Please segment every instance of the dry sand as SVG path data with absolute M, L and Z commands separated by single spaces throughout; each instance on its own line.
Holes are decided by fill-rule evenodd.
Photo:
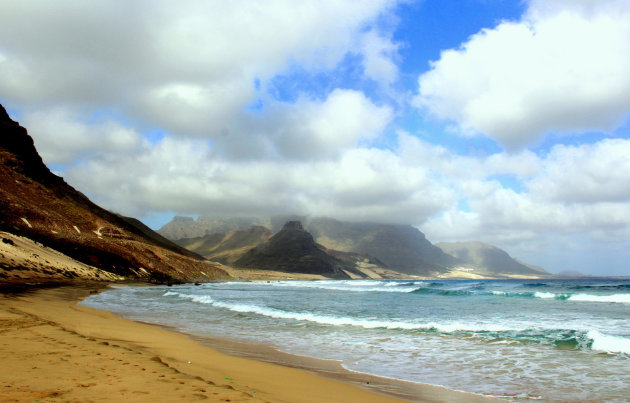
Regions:
M 12 234 L 0 230 L 0 281 L 10 283 L 30 281 L 34 282 L 59 280 L 64 281 L 76 278 L 95 280 L 111 281 L 122 280 L 120 276 L 77 261 L 64 254 L 25 237 Z
M 91 401 L 143 401 L 188 402 L 201 400 L 243 402 L 386 402 L 399 400 L 299 369 L 222 354 L 185 335 L 146 324 L 129 321 L 108 312 L 77 306 L 76 302 L 88 295 L 93 287 L 103 287 L 96 284 L 89 286 L 80 286 L 43 289 L 17 294 L 0 294 L 0 401 L 80 402 Z M 410 384 L 415 401 L 487 401 L 479 397 L 427 385 Z M 358 383 L 373 381 L 377 378 L 354 374 L 346 381 Z M 301 365 L 308 367 L 308 360 Z

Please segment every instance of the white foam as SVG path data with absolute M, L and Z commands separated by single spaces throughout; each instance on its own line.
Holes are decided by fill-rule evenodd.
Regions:
M 518 295 L 522 295 L 522 293 L 518 293 L 503 291 L 491 291 L 492 296 L 493 295 L 500 296 L 507 296 Z
M 595 330 L 588 331 L 587 337 L 593 340 L 591 347 L 594 350 L 603 351 L 613 353 L 621 353 L 630 354 L 630 339 L 618 336 L 607 335 Z
M 536 298 L 549 299 L 553 299 L 557 297 L 558 295 L 558 294 L 547 292 L 535 292 L 534 295 Z
M 271 283 L 273 286 L 282 287 L 290 287 L 313 288 L 337 291 L 360 292 L 384 292 L 409 293 L 421 288 L 424 283 L 412 283 L 386 282 L 370 280 L 351 280 L 335 281 L 326 280 L 322 281 L 282 281 Z
M 622 303 L 630 304 L 630 294 L 626 294 L 602 295 L 578 294 L 569 296 L 568 300 L 573 301 L 596 302 Z
M 326 315 L 320 315 L 308 312 L 290 312 L 262 306 L 247 304 L 236 304 L 217 301 L 208 296 L 202 296 L 178 293 L 167 292 L 166 294 L 173 295 L 177 294 L 182 298 L 189 299 L 197 303 L 208 304 L 218 307 L 241 313 L 253 313 L 278 319 L 286 319 L 311 322 L 325 325 L 342 326 L 344 325 L 362 327 L 368 329 L 380 328 L 408 330 L 435 330 L 443 333 L 462 332 L 486 332 L 519 331 L 524 330 L 494 324 L 482 323 L 477 324 L 461 322 L 441 323 L 432 322 L 424 323 L 390 320 L 361 319 Z

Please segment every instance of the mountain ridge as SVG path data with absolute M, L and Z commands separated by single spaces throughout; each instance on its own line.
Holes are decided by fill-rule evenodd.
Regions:
M 356 272 L 352 266 L 329 254 L 322 246 L 317 244 L 311 234 L 307 232 L 299 221 L 288 221 L 281 230 L 262 243 L 251 249 L 233 263 L 235 267 L 254 268 L 265 270 L 276 270 L 289 273 L 319 274 L 330 278 L 347 279 L 353 278 L 349 273 L 363 277 L 362 273 Z
M 534 267 L 520 262 L 512 257 L 506 252 L 493 245 L 477 241 L 471 241 L 463 242 L 440 242 L 435 245 L 444 251 L 444 252 L 456 257 L 465 263 L 471 265 L 485 269 L 489 274 L 502 275 L 508 274 L 515 275 L 534 275 L 546 273 L 547 272 L 540 273 L 544 269 Z
M 151 230 L 136 219 L 119 216 L 100 207 L 48 169 L 39 155 L 27 130 L 11 119 L 5 109 L 0 104 L 0 209 L 4 212 L 0 217 L 0 231 L 27 238 L 46 247 L 51 248 L 81 263 L 130 279 L 159 282 L 206 281 L 216 278 L 227 278 L 228 274 L 217 264 L 207 262 L 203 257 L 177 245 Z M 37 269 L 30 270 L 32 277 L 50 278 L 44 271 Z M 11 262 L 3 262 L 2 267 L 15 271 L 21 268 L 11 267 Z M 24 276 L 2 273 L 7 277 L 18 279 Z
M 355 263 L 372 259 L 380 269 L 388 269 L 403 275 L 431 277 L 468 276 L 472 277 L 488 275 L 501 277 L 505 275 L 550 275 L 545 270 L 513 260 L 506 259 L 512 269 L 505 273 L 493 268 L 484 268 L 483 264 L 467 261 L 451 254 L 427 240 L 424 234 L 416 228 L 409 225 L 362 222 L 346 222 L 324 217 L 306 217 L 304 221 L 304 228 L 312 234 L 316 242 L 323 246 L 336 256 Z M 186 225 L 192 225 L 193 231 L 207 233 L 206 237 L 213 237 L 212 232 L 222 228 L 244 228 L 251 223 L 263 223 L 270 232 L 275 227 L 274 223 L 300 216 L 289 215 L 281 216 L 252 218 L 244 217 L 222 219 L 218 217 L 200 217 L 196 220 L 189 218 L 176 218 L 157 231 L 166 236 L 172 235 L 175 227 L 179 233 L 186 233 L 189 229 Z M 170 225 L 176 221 L 178 226 Z M 244 229 L 234 229 L 239 232 Z

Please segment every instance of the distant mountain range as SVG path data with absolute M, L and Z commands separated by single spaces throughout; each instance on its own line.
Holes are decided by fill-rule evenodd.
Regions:
M 534 276 L 543 274 L 547 274 L 544 269 L 522 263 L 508 255 L 508 253 L 494 246 L 480 242 L 472 241 L 474 242 L 451 242 L 453 243 L 442 242 L 435 245 L 445 252 L 457 258 L 464 263 L 477 267 L 484 270 L 490 275 L 530 275 Z
M 14 253 L 21 237 L 37 242 L 28 244 L 32 251 L 29 265 L 19 265 L 5 258 L 4 254 L 0 256 L 0 280 L 5 282 L 74 279 L 89 271 L 91 280 L 98 277 L 133 279 L 160 282 L 201 281 L 229 277 L 220 265 L 208 261 L 200 255 L 179 246 L 148 228 L 138 220 L 117 215 L 103 209 L 66 183 L 63 179 L 51 173 L 37 153 L 32 139 L 24 128 L 10 118 L 0 104 L 0 212 L 0 231 L 7 234 L 3 239 L 4 245 Z M 35 258 L 37 248 L 41 249 L 40 254 L 50 253 L 48 248 L 60 253 L 56 257 L 65 255 L 72 264 L 83 269 L 71 272 L 52 265 L 49 260 Z M 105 275 L 100 277 L 98 270 L 102 270 Z
M 281 228 L 282 223 L 299 220 L 304 224 L 303 229 L 311 234 L 315 242 L 325 248 L 328 254 L 352 264 L 356 267 L 369 265 L 372 270 L 386 276 L 401 276 L 446 277 L 452 276 L 475 277 L 509 277 L 530 276 L 534 277 L 548 275 L 546 271 L 520 262 L 512 258 L 505 252 L 493 246 L 476 242 L 433 245 L 417 228 L 407 225 L 393 225 L 374 223 L 354 223 L 325 218 L 313 218 L 302 216 L 280 216 L 250 218 L 242 217 L 200 217 L 196 220 L 186 217 L 176 217 L 160 229 L 159 233 L 184 247 L 209 258 L 238 267 L 243 261 L 239 260 L 243 253 L 261 244 L 265 237 L 270 237 Z M 243 238 L 243 242 L 234 242 L 228 247 L 225 241 Z

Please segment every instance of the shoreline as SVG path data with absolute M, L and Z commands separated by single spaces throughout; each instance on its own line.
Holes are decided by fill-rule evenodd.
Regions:
M 17 294 L 0 294 L 0 341 L 3 345 L 2 360 L 7 366 L 6 374 L 1 377 L 0 400 L 63 396 L 64 399 L 95 400 L 112 393 L 136 401 L 183 399 L 187 400 L 276 401 L 308 402 L 341 401 L 391 402 L 398 401 L 491 401 L 495 399 L 436 386 L 407 382 L 349 371 L 336 362 L 284 353 L 270 346 L 244 343 L 238 341 L 191 335 L 160 325 L 128 320 L 110 312 L 76 305 L 90 294 L 106 289 L 110 284 L 89 284 L 66 287 L 36 289 Z M 68 367 L 68 377 L 60 379 L 33 377 L 43 373 L 42 358 L 52 358 L 49 376 L 59 372 L 59 366 Z M 87 375 L 84 367 L 104 365 L 98 356 L 108 356 L 112 362 L 98 373 Z M 58 350 L 61 345 L 74 346 L 77 350 L 66 351 L 66 361 Z M 121 385 L 109 384 L 108 378 L 117 377 L 128 380 Z M 53 350 L 55 354 L 48 352 L 42 344 Z M 41 354 L 31 353 L 43 349 Z
M 240 357 L 296 369 L 304 370 L 332 380 L 339 381 L 379 394 L 392 397 L 406 401 L 441 401 L 445 394 L 448 402 L 476 402 L 505 401 L 504 398 L 451 389 L 444 386 L 403 380 L 356 371 L 345 368 L 339 360 L 318 358 L 309 356 L 294 354 L 282 351 L 271 345 L 250 343 L 237 340 L 214 337 L 192 335 L 173 328 L 172 330 L 186 335 L 213 349 L 231 356 Z M 163 326 L 158 324 L 146 323 L 155 326 Z

